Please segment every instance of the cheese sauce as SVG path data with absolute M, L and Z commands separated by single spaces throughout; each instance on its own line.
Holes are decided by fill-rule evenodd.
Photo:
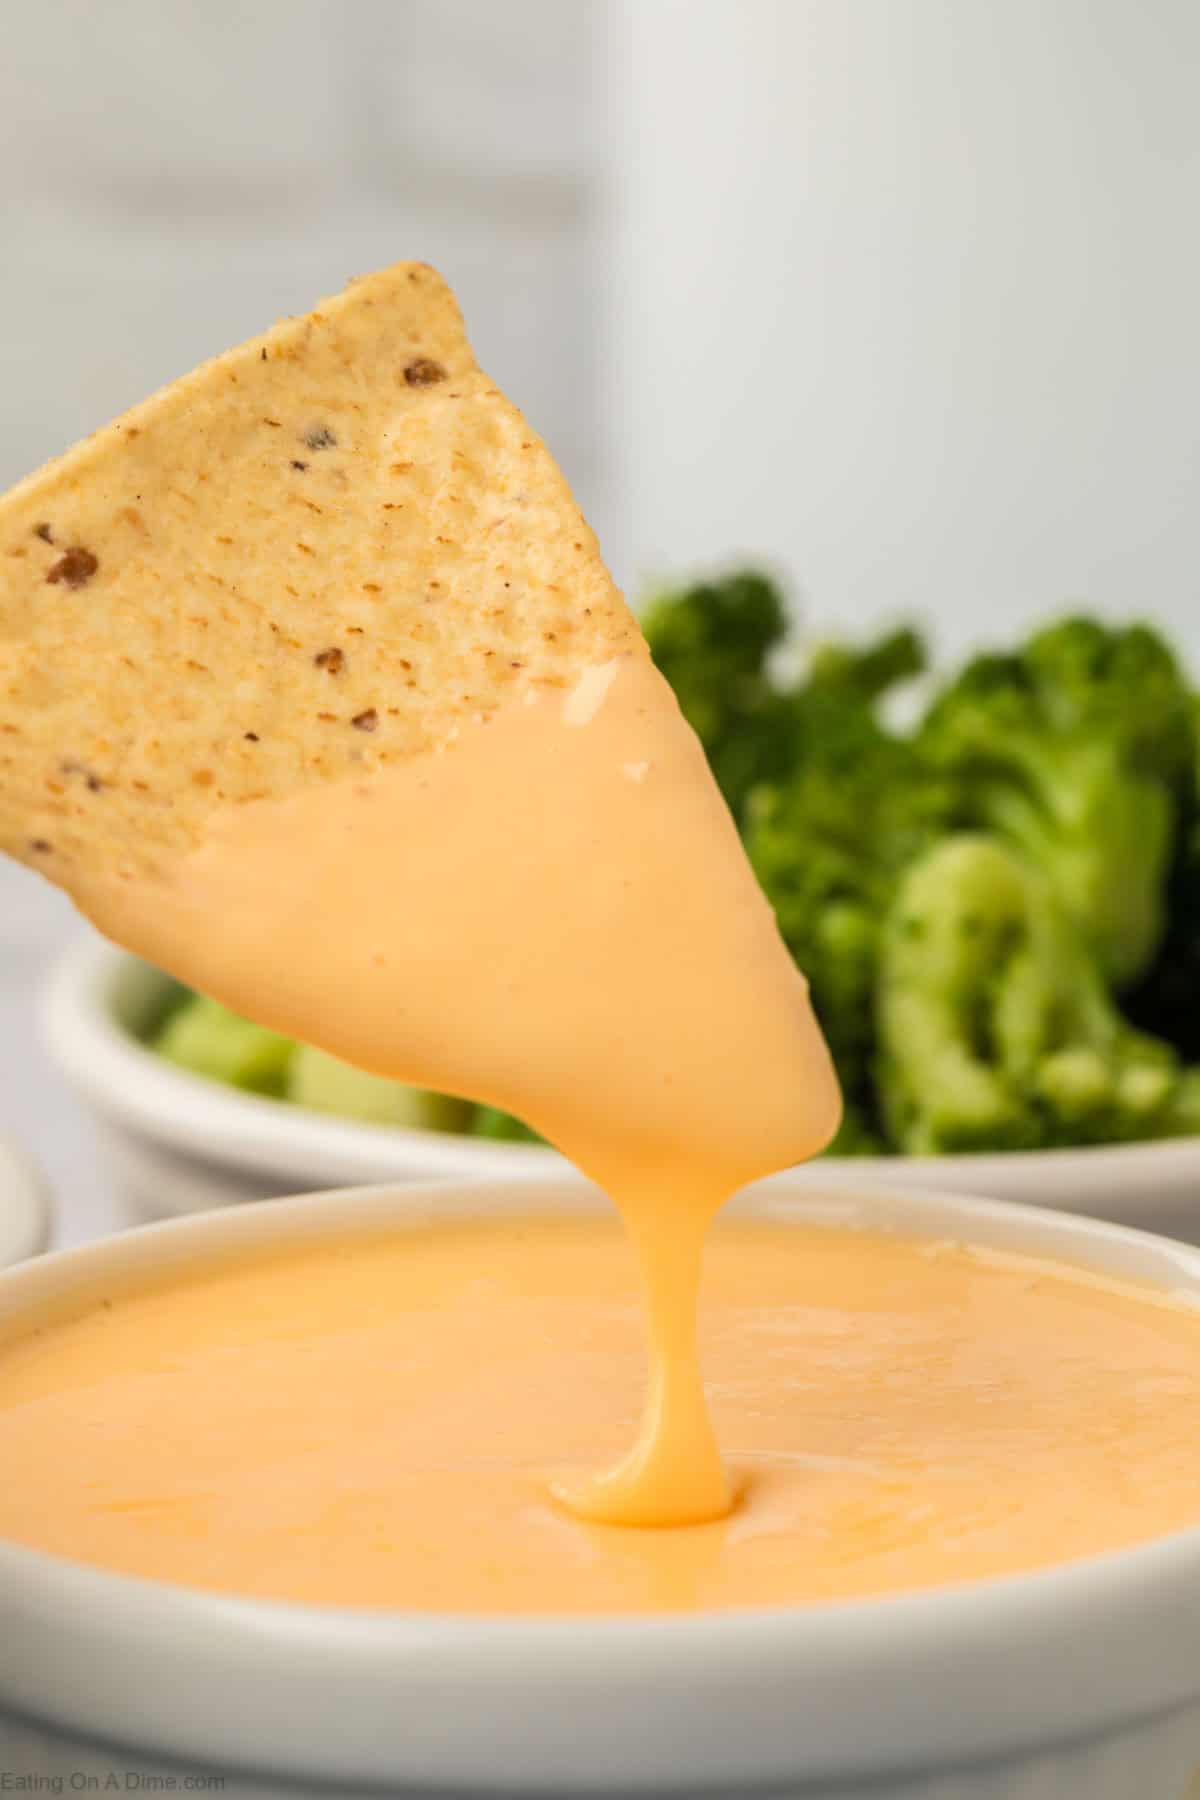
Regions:
M 634 1428 L 645 1380 L 635 1258 L 615 1219 L 556 1214 L 506 1220 L 443 1219 L 187 1272 L 140 1293 L 98 1293 L 85 1313 L 8 1344 L 0 1358 L 0 1535 L 98 1565 L 210 1589 L 318 1604 L 499 1614 L 635 1613 L 821 1602 L 1033 1569 L 1150 1537 L 1200 1519 L 1200 1315 L 1059 1266 L 900 1237 L 767 1219 L 721 1220 L 711 1234 L 702 1292 L 703 1359 L 715 1420 L 743 1501 L 727 1518 L 680 1532 L 586 1523 L 551 1500 L 551 1481 L 576 1488 L 599 1456 L 616 1456 Z

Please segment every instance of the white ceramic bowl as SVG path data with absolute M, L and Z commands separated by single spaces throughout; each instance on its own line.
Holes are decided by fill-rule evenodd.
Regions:
M 46 1191 L 40 1175 L 28 1156 L 9 1141 L 0 1138 L 0 1270 L 35 1254 L 43 1248 L 48 1236 L 50 1214 Z
M 1200 1765 L 1200 1528 L 1139 1547 L 1032 1575 L 895 1598 L 795 1609 L 641 1619 L 504 1620 L 367 1614 L 243 1601 L 102 1572 L 0 1542 L 0 1768 L 102 1791 L 111 1777 L 224 1778 L 223 1795 L 609 1795 L 784 1795 L 825 1800 L 1181 1800 Z M 340 1235 L 417 1214 L 603 1205 L 582 1182 L 338 1192 L 171 1222 L 35 1262 L 0 1276 L 0 1320 L 103 1279 L 109 1293 L 124 1281 L 232 1249 Z M 1122 1276 L 1154 1280 L 1200 1301 L 1200 1254 L 1183 1246 L 1069 1216 L 946 1197 L 891 1193 L 799 1193 L 773 1181 L 741 1196 L 739 1208 L 939 1235 L 1073 1261 Z
M 91 935 L 73 946 L 55 969 L 46 998 L 45 1023 L 49 1045 L 65 1075 L 95 1110 L 119 1179 L 136 1212 L 144 1216 L 184 1213 L 241 1200 L 358 1182 L 454 1178 L 503 1179 L 562 1174 L 568 1165 L 547 1147 L 348 1122 L 230 1089 L 166 1064 L 138 1042 L 135 1033 L 161 1002 L 165 977 Z M 825 1159 L 788 1177 L 801 1185 L 859 1184 L 865 1179 L 924 1190 L 964 1191 L 1077 1211 L 1189 1239 L 1200 1238 L 1200 1138 L 1144 1145 L 936 1158 Z

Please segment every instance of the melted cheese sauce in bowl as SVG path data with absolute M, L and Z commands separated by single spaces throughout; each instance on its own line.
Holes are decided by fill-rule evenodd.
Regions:
M 1200 1521 L 1200 1314 L 1157 1294 L 1050 1262 L 932 1239 L 766 1218 L 732 1219 L 712 1234 L 701 1293 L 701 1357 L 734 1502 L 726 1517 L 681 1528 L 621 1527 L 578 1519 L 564 1500 L 593 1465 L 617 1457 L 641 1410 L 645 1355 L 634 1264 L 615 1219 L 529 1212 L 506 1219 L 441 1221 L 193 1270 L 137 1295 L 102 1294 L 75 1319 L 28 1330 L 0 1354 L 0 1535 L 43 1551 L 190 1587 L 314 1605 L 441 1613 L 556 1616 L 802 1605 L 1013 1574 L 1124 1547 Z
M 372 1777 L 489 1791 L 499 1770 L 520 1792 L 624 1791 L 657 1783 L 698 1792 L 784 1774 L 822 1796 L 852 1775 L 882 1780 L 900 1746 L 919 1769 L 956 1768 L 954 1796 L 999 1791 L 970 1785 L 971 1760 L 1041 1757 L 1053 1741 L 1129 1740 L 1116 1789 L 1056 1762 L 1054 1796 L 1178 1795 L 1200 1755 L 1200 1312 L 1200 1258 L 1183 1247 L 1056 1216 L 926 1197 L 801 1197 L 767 1183 L 738 1200 L 713 1228 L 701 1282 L 699 1357 L 734 1502 L 725 1518 L 681 1528 L 615 1526 L 581 1517 L 561 1497 L 626 1443 L 646 1400 L 646 1337 L 634 1251 L 592 1189 L 558 1184 L 314 1197 L 154 1228 L 0 1278 L 0 1716 L 10 1707 L 211 1768 L 214 1742 L 231 1763 L 328 1779 L 330 1794 Z

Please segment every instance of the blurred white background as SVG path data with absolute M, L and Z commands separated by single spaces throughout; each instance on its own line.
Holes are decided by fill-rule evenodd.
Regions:
M 1195 0 L 634 0 L 621 10 L 614 159 L 623 221 L 613 256 L 622 385 L 616 411 L 631 568 L 774 550 L 823 622 L 854 624 L 895 610 L 931 616 L 946 649 L 1014 629 L 1071 599 L 1114 614 L 1150 610 L 1200 654 L 1200 9 Z
M 815 621 L 854 629 L 904 612 L 924 614 L 947 649 L 1008 631 L 1068 600 L 1160 618 L 1200 660 L 1200 106 L 1200 6 L 1189 0 L 494 0 L 43 0 L 6 9 L 0 69 L 0 393 L 0 488 L 193 363 L 391 259 L 418 256 L 439 264 L 460 293 L 480 356 L 553 445 L 625 583 L 749 554 L 781 568 Z M 86 1151 L 28 1038 L 44 961 L 68 927 L 67 908 L 29 875 L 0 870 L 0 1122 L 20 1128 L 65 1178 Z

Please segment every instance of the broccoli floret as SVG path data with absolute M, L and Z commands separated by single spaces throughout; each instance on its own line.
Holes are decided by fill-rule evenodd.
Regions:
M 738 572 L 725 578 L 659 594 L 649 602 L 640 622 L 655 662 L 674 690 L 684 715 L 699 737 L 719 786 L 736 818 L 741 817 L 748 794 L 756 784 L 784 774 L 794 760 L 794 721 L 789 700 L 775 688 L 767 672 L 770 655 L 784 640 L 788 629 L 787 611 L 779 588 L 765 576 L 754 572 Z
M 757 685 L 765 678 L 767 659 L 788 633 L 787 613 L 781 592 L 769 578 L 751 570 L 657 594 L 649 599 L 642 616 L 642 628 L 655 661 L 675 691 L 685 714 L 704 742 L 717 739 L 748 710 L 752 714 L 761 696 Z
M 923 753 L 961 777 L 969 823 L 997 832 L 1018 846 L 1043 871 L 1090 944 L 1107 979 L 1117 988 L 1127 988 L 1148 968 L 1162 940 L 1167 922 L 1166 885 L 1177 821 L 1193 787 L 1188 728 L 1189 698 L 1178 667 L 1164 643 L 1145 626 L 1115 630 L 1079 617 L 1037 633 L 1018 654 L 979 656 L 936 698 L 918 737 Z
M 911 744 L 884 731 L 864 704 L 839 697 L 817 686 L 797 695 L 799 763 L 788 781 L 754 791 L 747 812 L 746 851 L 775 913 L 784 941 L 810 982 L 814 1006 L 837 1066 L 850 1120 L 832 1149 L 843 1154 L 852 1140 L 877 1131 L 872 1072 L 876 1035 L 874 1000 L 881 920 L 902 869 L 927 845 L 945 832 L 956 814 L 955 786 L 927 765 Z
M 242 1018 L 210 998 L 192 994 L 177 1006 L 151 1041 L 152 1047 L 165 1059 L 198 1074 L 250 1091 L 278 1097 L 285 1093 L 294 1046 L 292 1041 Z
M 813 652 L 808 665 L 807 685 L 868 705 L 925 671 L 928 661 L 926 643 L 912 627 L 902 627 L 865 646 L 853 646 L 838 642 L 820 644 Z
M 1167 889 L 1169 924 L 1157 959 L 1137 988 L 1124 998 L 1125 1009 L 1134 1023 L 1167 1039 L 1189 1061 L 1200 1061 L 1200 812 L 1195 789 L 1182 798 L 1183 814 Z M 1194 750 L 1193 768 L 1200 774 L 1200 697 L 1193 697 L 1191 712 Z
M 1032 635 L 1023 656 L 1036 683 L 1048 716 L 1067 729 L 1086 725 L 1117 737 L 1134 766 L 1164 779 L 1176 793 L 1191 793 L 1194 780 L 1193 700 L 1177 660 L 1160 635 L 1147 625 L 1108 627 L 1091 618 L 1069 617 Z
M 994 837 L 960 832 L 933 846 L 904 874 L 884 923 L 878 969 L 879 1095 L 893 1142 L 905 1152 L 920 1154 L 1026 1148 L 1153 1137 L 1162 1131 L 1180 1080 L 1170 1047 L 1131 1028 L 1117 1013 L 1089 950 L 1046 882 L 1024 858 Z
M 542 1144 L 545 1140 L 521 1120 L 493 1106 L 480 1106 L 476 1111 L 471 1129 L 474 1135 L 504 1141 Z
M 1143 981 L 1122 1001 L 1132 1022 L 1167 1039 L 1187 1060 L 1200 1060 L 1200 821 L 1194 821 L 1182 832 L 1167 891 L 1169 924 L 1158 956 Z
M 1171 1100 L 1160 1123 L 1160 1135 L 1164 1137 L 1185 1137 L 1200 1134 L 1200 1067 L 1192 1066 L 1183 1070 Z
M 653 595 L 643 612 L 642 627 L 655 662 L 674 690 L 683 713 L 701 740 L 716 779 L 738 823 L 745 824 L 750 797 L 758 786 L 785 781 L 809 754 L 813 740 L 834 729 L 837 709 L 847 705 L 855 716 L 869 716 L 874 701 L 927 666 L 925 643 L 912 628 L 900 628 L 862 646 L 828 642 L 813 651 L 804 681 L 781 684 L 772 677 L 771 661 L 789 637 L 788 613 L 780 588 L 761 572 L 740 571 L 723 578 Z

